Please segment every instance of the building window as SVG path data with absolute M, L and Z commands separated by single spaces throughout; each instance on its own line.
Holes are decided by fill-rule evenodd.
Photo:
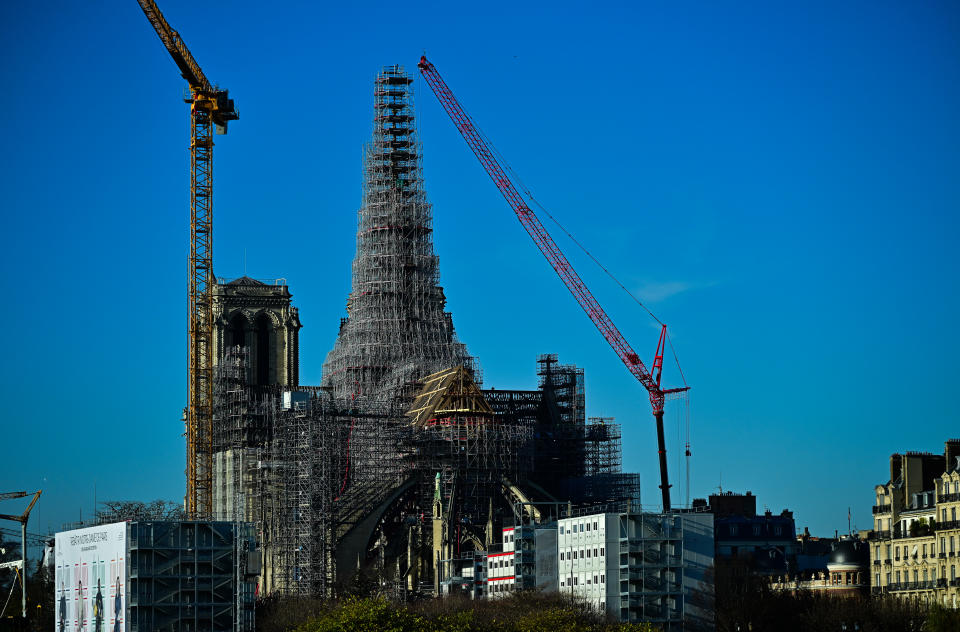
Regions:
M 258 385 L 268 385 L 270 382 L 269 377 L 271 340 L 272 328 L 269 319 L 265 314 L 261 314 L 255 321 L 256 337 L 256 351 L 257 355 L 255 371 L 256 380 Z
M 562 550 L 560 553 L 560 561 L 563 561 L 564 559 L 564 553 Z
M 782 527 L 778 525 L 774 527 L 774 534 L 778 536 L 782 535 Z
M 577 558 L 577 551 L 573 551 L 573 559 L 576 560 Z
M 603 557 L 604 555 L 604 547 L 601 547 L 600 550 L 600 556 Z
M 600 582 L 601 584 L 605 583 L 605 577 L 606 576 L 602 575 L 600 577 Z
M 589 558 L 591 557 L 590 553 L 590 549 L 587 549 L 586 552 L 586 558 L 590 559 Z
M 559 530 L 559 534 L 562 535 L 564 534 L 564 526 L 562 525 L 560 525 Z
M 753 528 L 753 535 L 757 536 L 761 534 L 760 533 L 761 530 L 759 525 L 754 525 Z
M 586 531 L 589 532 L 590 530 L 590 523 L 587 523 L 586 526 Z
M 729 530 L 729 534 L 732 536 L 736 536 L 738 530 L 736 525 L 731 524 L 728 528 Z
M 594 529 L 595 531 L 598 530 L 598 522 L 595 521 L 594 524 Z
M 595 549 L 594 547 L 593 552 L 594 557 L 597 557 L 598 551 L 596 547 Z

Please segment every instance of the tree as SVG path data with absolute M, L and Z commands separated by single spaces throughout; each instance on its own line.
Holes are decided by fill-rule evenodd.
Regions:
M 185 519 L 185 513 L 181 504 L 158 499 L 147 503 L 136 501 L 105 501 L 101 503 L 102 509 L 97 510 L 97 522 L 101 524 L 129 521 L 176 521 Z

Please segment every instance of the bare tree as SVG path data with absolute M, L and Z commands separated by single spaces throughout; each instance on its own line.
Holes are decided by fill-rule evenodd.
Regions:
M 97 524 L 105 524 L 114 522 L 135 521 L 173 521 L 185 519 L 185 513 L 181 505 L 172 501 L 158 500 L 147 503 L 139 501 L 105 501 L 100 503 L 102 508 L 97 510 Z

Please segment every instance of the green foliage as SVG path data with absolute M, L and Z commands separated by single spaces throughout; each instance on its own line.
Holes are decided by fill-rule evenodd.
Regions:
M 499 599 L 474 601 L 455 598 L 417 602 L 409 604 L 394 604 L 385 599 L 352 596 L 335 603 L 296 627 L 294 632 L 354 632 L 367 631 L 404 632 L 538 632 L 545 630 L 552 632 L 655 632 L 656 628 L 648 624 L 621 624 L 607 620 L 603 615 L 582 602 L 557 595 L 543 595 L 536 593 L 519 593 Z
M 919 518 L 918 520 L 911 522 L 909 529 L 909 533 L 911 537 L 927 535 L 929 530 L 929 527 L 925 518 Z

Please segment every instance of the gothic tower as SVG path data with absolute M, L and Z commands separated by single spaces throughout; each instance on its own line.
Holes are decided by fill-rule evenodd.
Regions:
M 291 294 L 286 285 L 278 281 L 272 285 L 244 276 L 229 282 L 216 284 L 213 289 L 213 307 L 215 327 L 213 348 L 215 364 L 219 364 L 228 350 L 236 346 L 248 348 L 249 362 L 246 371 L 246 384 L 262 386 L 279 385 L 292 388 L 299 385 L 299 331 L 301 327 L 297 308 L 291 305 Z
M 413 106 L 412 81 L 401 66 L 385 66 L 375 79 L 374 126 L 372 139 L 365 151 L 363 197 L 358 214 L 357 248 L 352 267 L 352 289 L 347 302 L 347 318 L 342 319 L 338 337 L 323 366 L 323 382 L 339 400 L 389 401 L 396 396 L 412 396 L 413 382 L 437 371 L 462 365 L 473 371 L 473 362 L 464 345 L 457 340 L 450 313 L 445 311 L 445 295 L 439 284 L 438 258 L 433 251 L 431 207 L 424 192 Z

